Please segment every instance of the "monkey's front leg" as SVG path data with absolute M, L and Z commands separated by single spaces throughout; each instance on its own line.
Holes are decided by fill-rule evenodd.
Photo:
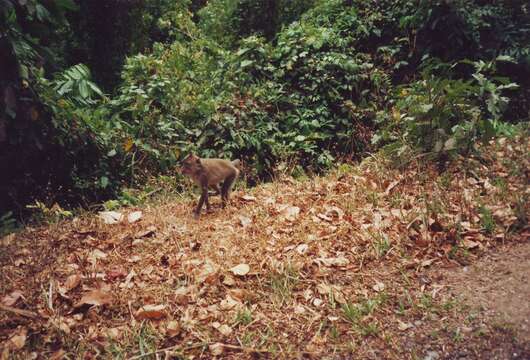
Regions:
M 205 201 L 207 205 L 207 209 L 209 209 L 208 192 L 208 190 L 207 186 L 203 186 L 205 187 L 202 187 L 202 193 L 197 206 L 194 212 L 194 218 L 197 219 L 199 218 L 201 209 Z

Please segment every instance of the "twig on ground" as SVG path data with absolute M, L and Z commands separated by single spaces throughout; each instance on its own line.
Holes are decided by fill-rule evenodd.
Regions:
M 0 304 L 0 310 L 2 310 L 26 317 L 33 318 L 33 319 L 38 318 L 38 314 L 31 311 L 16 308 L 9 306 L 5 306 L 7 305 Z

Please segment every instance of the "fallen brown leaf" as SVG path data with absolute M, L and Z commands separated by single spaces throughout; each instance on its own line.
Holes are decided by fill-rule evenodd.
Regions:
M 65 290 L 65 292 L 67 292 L 75 288 L 80 284 L 81 280 L 81 275 L 79 274 L 72 274 L 74 275 L 70 275 L 66 280 L 63 287 Z
M 99 212 L 99 217 L 103 220 L 105 224 L 114 224 L 118 223 L 122 221 L 124 217 L 121 213 L 114 211 L 101 211 L 103 212 Z
M 164 311 L 166 307 L 165 305 L 144 305 L 143 307 L 138 310 L 135 314 L 135 317 L 140 320 L 142 319 L 159 320 L 165 317 L 166 317 L 166 312 Z
M 89 305 L 100 306 L 112 303 L 113 298 L 109 293 L 99 289 L 95 289 L 84 294 L 82 298 L 74 306 L 74 308 L 78 308 L 84 305 Z
M 25 328 L 19 328 L 13 335 L 12 334 L 8 340 L 7 348 L 8 347 L 14 350 L 18 350 L 22 349 L 25 345 L 27 337 L 28 330 Z
M 249 265 L 244 263 L 235 266 L 230 269 L 229 270 L 235 275 L 239 276 L 243 276 L 249 273 L 250 269 Z
M 140 211 L 135 211 L 130 213 L 129 213 L 127 218 L 129 223 L 134 223 L 138 221 L 142 218 L 142 212 Z
M 15 304 L 17 301 L 17 300 L 23 296 L 22 292 L 19 290 L 14 290 L 14 291 L 7 295 L 2 298 L 1 303 L 7 306 L 11 306 Z

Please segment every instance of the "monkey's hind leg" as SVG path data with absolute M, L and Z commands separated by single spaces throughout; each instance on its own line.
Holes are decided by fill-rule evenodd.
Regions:
M 227 203 L 229 199 L 231 188 L 237 176 L 237 173 L 234 174 L 229 176 L 224 180 L 221 191 L 222 203 L 222 207 L 225 208 Z

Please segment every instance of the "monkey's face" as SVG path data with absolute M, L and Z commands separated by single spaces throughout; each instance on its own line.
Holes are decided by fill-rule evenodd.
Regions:
M 201 168 L 200 158 L 192 154 L 187 157 L 187 158 L 183 160 L 181 168 L 181 173 L 184 175 L 190 176 L 197 173 Z

